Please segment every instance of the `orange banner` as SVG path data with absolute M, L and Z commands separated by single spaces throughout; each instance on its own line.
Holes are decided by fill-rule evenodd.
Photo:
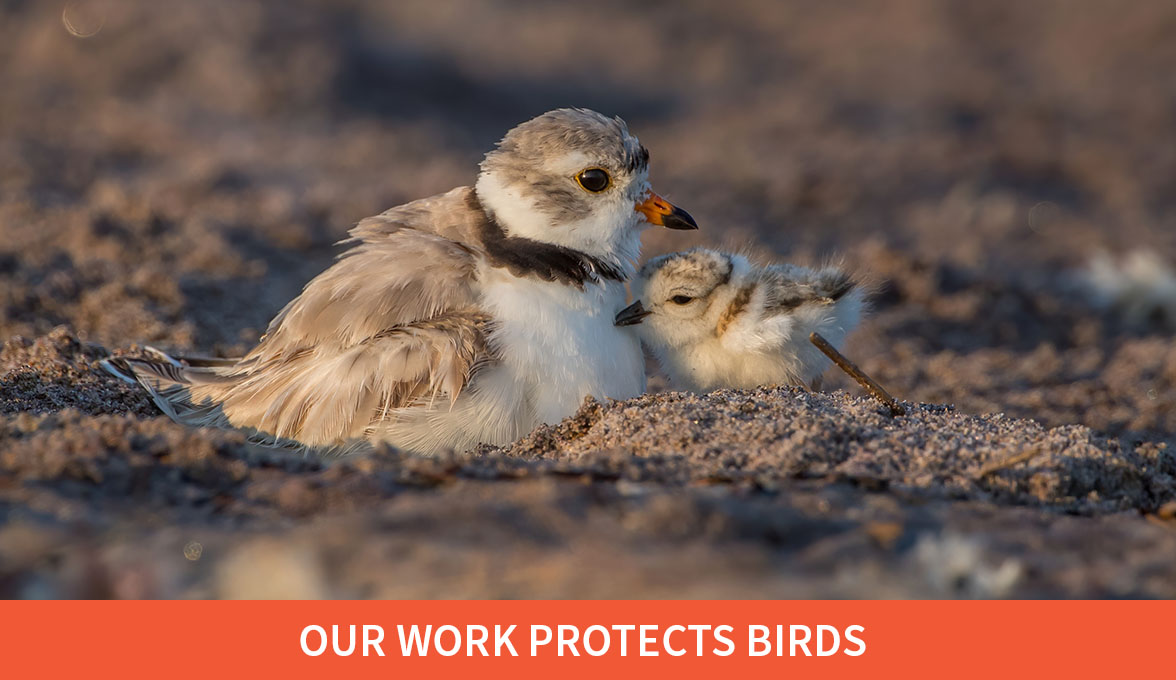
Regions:
M 9 602 L 0 603 L 0 637 L 6 678 L 78 676 L 110 672 L 123 677 L 213 678 L 222 677 L 330 677 L 364 678 L 469 676 L 513 678 L 557 674 L 559 679 L 644 676 L 652 672 L 711 678 L 724 673 L 801 674 L 826 678 L 861 678 L 863 673 L 964 678 L 1123 676 L 1148 671 L 1170 674 L 1170 626 L 1176 606 L 1161 602 L 881 602 L 554 601 L 394 602 Z

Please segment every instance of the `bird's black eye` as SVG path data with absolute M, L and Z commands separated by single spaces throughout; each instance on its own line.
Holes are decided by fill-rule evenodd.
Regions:
M 575 178 L 578 184 L 587 191 L 595 193 L 601 192 L 608 188 L 611 183 L 611 179 L 607 171 L 600 168 L 589 168 L 579 173 Z
M 689 296 L 683 295 L 676 295 L 671 298 L 671 302 L 680 305 L 684 305 L 690 303 L 694 298 Z

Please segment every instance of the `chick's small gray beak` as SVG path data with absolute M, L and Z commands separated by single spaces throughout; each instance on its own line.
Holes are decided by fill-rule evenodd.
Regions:
M 640 324 L 644 318 L 653 312 L 644 309 L 640 300 L 636 300 L 635 302 L 623 309 L 616 315 L 614 322 L 615 326 L 628 326 Z

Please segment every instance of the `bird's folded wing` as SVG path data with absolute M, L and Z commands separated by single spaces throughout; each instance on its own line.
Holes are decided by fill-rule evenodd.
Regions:
M 124 362 L 132 376 L 146 387 L 166 414 L 183 423 L 244 428 L 276 441 L 291 440 L 306 446 L 332 448 L 361 437 L 380 419 L 391 417 L 396 409 L 440 400 L 454 402 L 476 369 L 490 359 L 485 340 L 488 318 L 479 310 L 473 287 L 478 251 L 461 234 L 466 189 L 404 205 L 361 223 L 352 233 L 354 246 L 278 314 L 255 350 L 230 367 L 212 362 L 189 364 L 169 358 Z
M 746 288 L 747 295 L 738 294 L 732 304 L 731 320 L 724 326 L 723 345 L 734 351 L 757 352 L 774 352 L 794 335 L 798 318 L 820 314 L 853 288 L 853 281 L 837 269 L 829 268 L 815 270 L 792 265 L 775 265 L 761 269 L 754 284 Z
M 328 342 L 350 347 L 397 325 L 430 319 L 448 311 L 475 306 L 476 300 L 472 288 L 477 260 L 476 242 L 467 238 L 462 222 L 470 220 L 462 189 L 413 202 L 359 222 L 348 242 L 354 245 L 333 266 L 308 283 L 301 295 L 289 303 L 272 321 L 261 344 L 247 358 L 268 359 L 279 353 Z
M 814 269 L 787 264 L 778 264 L 764 268 L 760 278 L 767 291 L 768 299 L 767 309 L 786 313 L 803 305 L 816 304 L 829 304 L 839 300 L 857 285 L 853 278 L 845 272 L 835 267 L 825 267 Z
M 397 408 L 452 402 L 488 354 L 484 344 L 486 317 L 472 311 L 445 313 L 431 320 L 399 326 L 346 349 L 322 347 L 310 348 L 243 370 L 233 367 L 187 366 L 165 361 L 122 359 L 116 365 L 124 377 L 132 377 L 146 388 L 163 411 L 178 422 L 199 426 L 245 428 L 266 444 L 297 445 L 321 449 L 342 449 L 355 440 L 363 439 L 373 425 L 394 416 Z

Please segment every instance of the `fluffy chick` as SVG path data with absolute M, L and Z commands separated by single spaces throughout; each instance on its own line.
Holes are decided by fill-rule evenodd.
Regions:
M 742 256 L 702 248 L 658 257 L 645 264 L 632 284 L 636 302 L 617 315 L 617 325 L 632 325 L 644 343 L 652 351 L 675 388 L 701 392 L 722 388 L 749 388 L 766 384 L 819 385 L 819 378 L 830 362 L 809 342 L 809 334 L 816 331 L 837 346 L 859 322 L 864 308 L 864 294 L 858 283 L 840 269 L 829 267 L 814 269 L 786 264 L 757 267 Z

